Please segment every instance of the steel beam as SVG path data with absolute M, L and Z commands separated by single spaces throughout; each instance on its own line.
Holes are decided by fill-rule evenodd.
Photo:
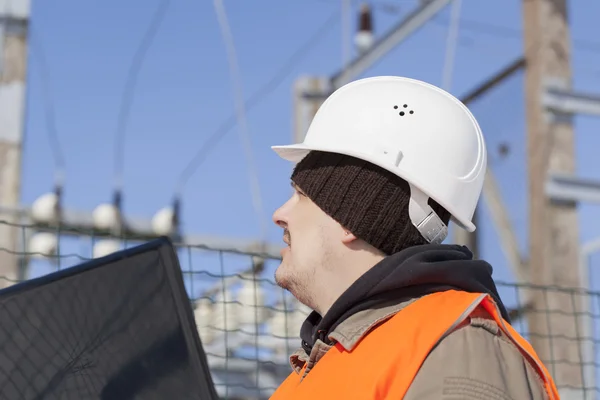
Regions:
M 221 237 L 211 235 L 189 234 L 183 234 L 181 238 L 174 238 L 174 244 L 218 251 L 259 255 L 269 258 L 279 259 L 282 245 L 270 243 L 263 244 L 255 240 L 239 238 Z M 67 236 L 81 236 L 92 235 L 97 238 L 115 236 L 109 232 L 100 232 L 94 225 L 92 213 L 88 212 L 67 209 L 61 211 L 62 215 L 60 223 L 60 234 Z M 157 237 L 152 228 L 151 219 L 126 216 L 125 221 L 127 227 L 126 238 L 133 240 L 149 240 Z M 0 206 L 0 214 L 12 215 L 22 222 L 30 226 L 32 230 L 57 232 L 57 227 L 53 225 L 39 225 L 30 219 L 30 212 L 28 208 L 12 208 Z
M 492 76 L 462 96 L 461 97 L 461 101 L 467 106 L 474 101 L 478 99 L 492 89 L 517 72 L 525 68 L 526 66 L 526 61 L 524 56 L 520 56 L 507 65 Z
M 549 111 L 568 114 L 580 114 L 596 116 L 600 117 L 600 95 L 598 95 L 572 91 L 558 88 L 548 87 L 543 95 L 543 104 Z
M 561 174 L 549 174 L 545 187 L 546 195 L 552 200 L 566 202 L 580 202 L 582 201 L 596 203 L 600 203 L 600 181 Z

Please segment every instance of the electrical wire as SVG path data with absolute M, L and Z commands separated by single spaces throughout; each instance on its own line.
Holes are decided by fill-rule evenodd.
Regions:
M 461 30 L 468 31 L 475 33 L 480 33 L 503 38 L 512 38 L 522 40 L 523 36 L 523 31 L 519 29 L 470 19 L 461 18 L 460 22 Z M 586 39 L 577 38 L 573 38 L 572 43 L 573 47 L 579 50 L 586 52 L 600 54 L 600 42 Z M 432 21 L 436 23 L 445 25 L 448 21 L 441 16 L 432 17 Z
M 32 25 L 29 26 L 29 44 L 32 48 L 34 57 L 32 57 L 33 64 L 41 82 L 41 89 L 47 137 L 54 163 L 54 183 L 57 188 L 62 187 L 64 183 L 66 171 L 66 166 L 64 154 L 61 145 L 57 128 L 54 98 L 51 85 L 51 80 L 48 66 L 46 60 L 44 48 L 39 36 L 36 35 Z
M 127 79 L 123 89 L 121 105 L 117 121 L 117 127 L 115 137 L 114 181 L 115 188 L 118 192 L 122 189 L 125 152 L 125 145 L 126 133 L 138 76 L 144 61 L 147 52 L 153 42 L 166 14 L 168 8 L 172 0 L 160 0 L 148 27 L 134 55 L 128 71 Z
M 341 30 L 342 67 L 345 69 L 349 62 L 351 58 L 352 28 L 351 20 L 352 4 L 351 0 L 341 0 L 342 32 Z
M 486 34 L 497 37 L 523 39 L 523 33 L 521 29 L 471 19 L 461 18 L 460 26 L 462 30 Z M 572 44 L 573 48 L 590 53 L 600 54 L 600 41 L 578 38 L 572 38 Z M 400 13 L 400 6 L 390 2 L 375 2 L 371 1 L 373 8 L 392 15 L 396 15 Z M 434 23 L 446 25 L 447 21 L 443 16 L 435 16 L 431 19 Z M 333 3 L 339 0 L 317 0 L 323 3 Z M 362 2 L 362 0 L 353 0 L 352 3 L 355 4 Z
M 458 44 L 458 36 L 460 25 L 460 15 L 462 0 L 453 0 L 451 7 L 451 17 L 448 29 L 448 33 L 446 43 L 446 49 L 443 68 L 442 81 L 442 88 L 450 93 L 451 89 L 455 60 L 455 57 Z M 455 239 L 462 241 L 460 237 L 460 230 L 454 230 Z M 473 223 L 477 223 L 477 210 L 475 210 L 473 217 Z M 473 250 L 475 254 L 477 251 L 476 241 L 470 243 L 476 246 Z
M 442 86 L 443 89 L 449 92 L 451 89 L 452 80 L 454 68 L 456 51 L 458 42 L 458 36 L 460 25 L 460 15 L 462 0 L 453 0 L 451 11 L 451 20 L 449 25 L 446 46 L 446 51 L 443 71 Z
M 277 89 L 286 78 L 291 74 L 306 55 L 322 40 L 326 33 L 332 29 L 339 13 L 339 9 L 336 9 L 312 35 L 286 60 L 269 81 L 252 94 L 246 102 L 245 107 L 246 113 L 264 101 L 273 91 Z M 183 190 L 189 180 L 206 159 L 211 152 L 222 139 L 235 127 L 237 122 L 236 115 L 233 114 L 223 121 L 217 130 L 212 133 L 204 142 L 196 153 L 183 169 L 179 177 L 175 190 L 176 196 L 181 196 Z
M 255 213 L 259 221 L 262 241 L 266 241 L 267 228 L 258 175 L 258 171 L 255 162 L 249 133 L 242 87 L 241 76 L 234 40 L 229 24 L 226 11 L 222 0 L 214 0 L 214 6 L 222 36 L 225 44 L 230 72 L 234 101 L 236 118 L 239 126 L 238 132 L 246 155 L 247 170 L 249 174 L 249 180 L 252 196 L 252 201 Z

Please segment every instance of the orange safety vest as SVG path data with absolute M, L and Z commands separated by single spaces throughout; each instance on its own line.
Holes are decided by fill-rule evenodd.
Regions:
M 349 353 L 339 343 L 332 347 L 303 379 L 304 369 L 300 373 L 292 372 L 269 400 L 283 400 L 306 399 L 318 394 L 320 398 L 339 399 L 399 399 L 403 398 L 424 361 L 435 345 L 462 322 L 480 305 L 492 316 L 499 326 L 521 351 L 543 381 L 550 400 L 559 400 L 560 398 L 552 378 L 532 347 L 510 324 L 503 320 L 499 311 L 492 298 L 486 294 L 461 292 L 452 290 L 425 296 L 409 305 L 396 315 L 374 329 Z

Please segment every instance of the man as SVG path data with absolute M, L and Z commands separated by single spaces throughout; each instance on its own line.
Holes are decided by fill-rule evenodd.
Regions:
M 282 252 L 282 262 L 276 272 L 276 282 L 314 310 L 301 329 L 302 347 L 289 359 L 294 370 L 271 397 L 276 400 L 319 398 L 328 399 L 503 399 L 559 399 L 551 377 L 529 344 L 510 326 L 508 314 L 497 292 L 489 263 L 473 259 L 469 250 L 463 246 L 443 245 L 450 219 L 470 232 L 476 230 L 471 220 L 482 189 L 487 160 L 483 135 L 473 115 L 461 102 L 441 89 L 420 81 L 398 77 L 377 77 L 355 81 L 334 92 L 320 107 L 302 144 L 272 147 L 283 158 L 297 163 L 291 177 L 294 194 L 272 217 L 282 229 L 287 247 Z

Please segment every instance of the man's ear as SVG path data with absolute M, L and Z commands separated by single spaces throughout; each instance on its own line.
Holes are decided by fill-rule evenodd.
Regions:
M 353 241 L 357 240 L 357 238 L 354 234 L 347 230 L 344 230 L 344 234 L 342 238 L 342 243 L 347 244 L 351 243 Z

